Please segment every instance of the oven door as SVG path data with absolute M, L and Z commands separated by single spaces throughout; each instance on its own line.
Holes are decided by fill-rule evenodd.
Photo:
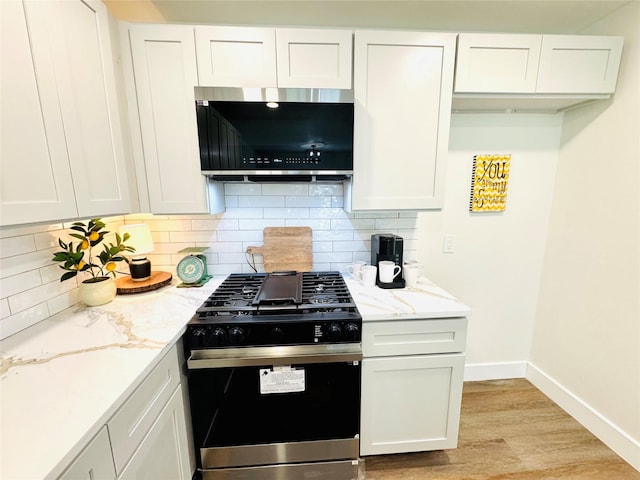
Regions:
M 230 479 L 300 479 L 312 472 L 314 479 L 357 479 L 359 444 L 361 353 L 360 344 L 340 344 L 203 350 L 193 352 L 188 362 L 190 391 L 196 444 L 200 449 L 202 475 L 205 480 Z

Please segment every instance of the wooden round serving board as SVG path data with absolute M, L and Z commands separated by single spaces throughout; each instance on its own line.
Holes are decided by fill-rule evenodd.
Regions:
M 155 290 L 169 284 L 172 279 L 172 273 L 161 271 L 153 271 L 149 279 L 142 281 L 133 281 L 130 276 L 121 277 L 116 280 L 117 294 L 130 294 L 146 292 Z

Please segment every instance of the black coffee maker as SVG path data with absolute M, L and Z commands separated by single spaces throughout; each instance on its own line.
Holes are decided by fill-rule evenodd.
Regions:
M 378 267 L 378 262 L 385 260 L 393 261 L 396 265 L 403 266 L 403 238 L 394 234 L 373 234 L 371 237 L 371 264 Z M 376 277 L 376 283 L 379 287 L 388 289 L 405 287 L 405 283 L 402 270 L 395 276 L 392 282 L 388 283 L 379 282 L 379 268 Z

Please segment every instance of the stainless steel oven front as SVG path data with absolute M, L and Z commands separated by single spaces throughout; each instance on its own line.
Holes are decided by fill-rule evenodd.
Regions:
M 191 350 L 187 361 L 189 388 L 195 443 L 200 452 L 198 473 L 203 480 L 299 480 L 303 478 L 318 480 L 350 480 L 358 478 L 361 361 L 362 355 L 360 342 L 306 345 L 290 345 Z

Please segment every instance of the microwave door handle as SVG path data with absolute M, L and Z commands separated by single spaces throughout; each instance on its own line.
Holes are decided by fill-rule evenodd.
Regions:
M 358 362 L 362 360 L 362 352 L 360 343 L 352 344 L 315 345 L 309 346 L 258 347 L 200 350 L 192 351 L 191 355 L 187 361 L 188 370 L 259 366 L 279 366 L 307 364 L 337 363 L 342 362 Z

